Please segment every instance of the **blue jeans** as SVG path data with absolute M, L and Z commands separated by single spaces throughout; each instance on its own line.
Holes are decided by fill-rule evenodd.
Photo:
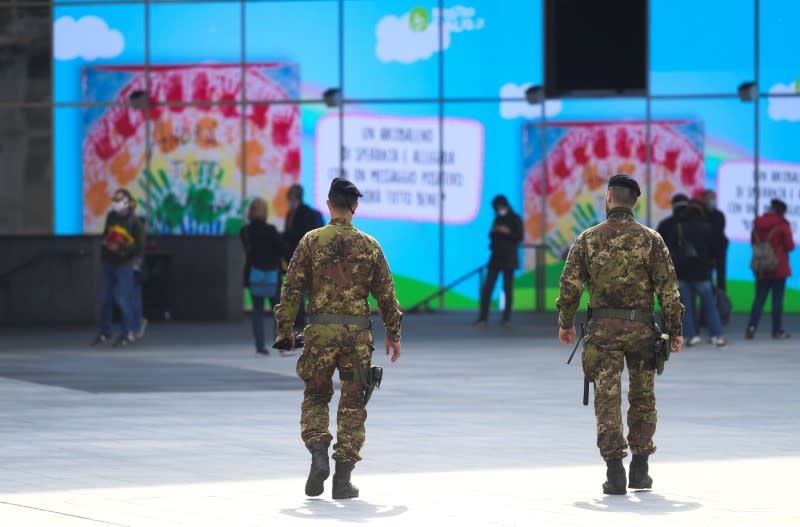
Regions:
M 697 334 L 694 312 L 695 308 L 695 294 L 699 295 L 701 299 L 701 303 L 708 326 L 711 337 L 722 336 L 722 327 L 719 314 L 714 297 L 710 280 L 702 281 L 685 281 L 681 280 L 679 284 L 680 297 L 685 309 L 683 316 L 683 337 L 688 340 Z
M 112 337 L 112 320 L 114 303 L 118 306 L 121 314 L 121 336 L 128 336 L 133 330 L 133 314 L 132 305 L 133 283 L 133 269 L 131 265 L 116 265 L 102 261 L 102 283 L 101 318 L 100 333 L 108 337 Z
M 266 349 L 265 341 L 264 320 L 264 312 L 265 298 L 263 297 L 252 296 L 251 292 L 252 306 L 252 326 L 256 349 L 258 351 L 262 351 Z M 270 303 L 273 308 L 278 303 L 278 299 L 269 299 Z M 273 339 L 275 336 L 275 328 L 273 328 Z
M 781 279 L 763 280 L 757 280 L 756 285 L 756 295 L 752 307 L 748 325 L 757 328 L 763 308 L 770 290 L 772 290 L 772 330 L 773 334 L 783 331 L 782 323 L 783 300 L 785 291 L 786 277 Z

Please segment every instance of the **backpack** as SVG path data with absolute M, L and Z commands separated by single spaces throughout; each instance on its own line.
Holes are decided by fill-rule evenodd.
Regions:
M 684 237 L 682 224 L 678 221 L 677 226 L 677 251 L 674 259 L 682 263 L 687 263 L 699 259 L 699 254 L 695 246 Z
M 752 244 L 752 256 L 750 264 L 750 268 L 757 277 L 773 272 L 778 268 L 778 259 L 770 242 L 771 238 L 777 228 L 776 224 L 769 232 L 766 240 L 760 240 L 754 227 L 751 234 Z

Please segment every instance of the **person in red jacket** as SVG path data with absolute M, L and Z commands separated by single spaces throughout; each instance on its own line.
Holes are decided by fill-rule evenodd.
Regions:
M 756 331 L 764 304 L 771 289 L 772 292 L 772 336 L 776 339 L 785 339 L 791 337 L 782 327 L 783 302 L 786 278 L 791 275 L 788 254 L 795 247 L 789 222 L 784 218 L 787 208 L 786 203 L 778 199 L 772 199 L 769 211 L 755 219 L 754 232 L 758 239 L 764 241 L 768 238 L 778 261 L 775 271 L 756 277 L 756 293 L 745 335 L 746 339 L 752 339 Z

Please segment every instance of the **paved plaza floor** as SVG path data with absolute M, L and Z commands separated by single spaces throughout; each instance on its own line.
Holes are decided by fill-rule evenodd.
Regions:
M 518 315 L 512 328 L 472 328 L 472 315 L 448 313 L 406 316 L 402 359 L 391 366 L 381 352 L 375 362 L 386 367 L 383 385 L 370 402 L 364 458 L 352 475 L 362 497 L 351 501 L 331 501 L 329 479 L 324 496 L 310 500 L 302 493 L 310 457 L 300 441 L 298 419 L 303 387 L 294 374 L 296 358 L 255 355 L 246 324 L 153 323 L 145 340 L 128 349 L 91 348 L 92 328 L 0 329 L 0 526 L 225 526 L 361 525 L 440 526 L 604 526 L 719 525 L 800 526 L 800 382 L 800 317 L 786 318 L 786 329 L 797 334 L 795 340 L 773 341 L 764 329 L 752 341 L 743 340 L 743 320 L 737 316 L 727 328 L 730 344 L 722 350 L 705 343 L 672 356 L 656 387 L 659 416 L 656 454 L 650 458 L 654 490 L 607 497 L 600 492 L 605 469 L 596 449 L 593 411 L 581 405 L 582 381 L 578 361 L 565 365 L 570 349 L 556 342 L 555 315 Z

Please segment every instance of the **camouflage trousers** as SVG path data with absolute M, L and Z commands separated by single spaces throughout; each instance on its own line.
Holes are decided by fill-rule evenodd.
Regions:
M 611 319 L 597 319 L 589 322 L 583 350 L 584 370 L 587 374 L 587 362 L 591 363 L 593 357 L 597 357 L 589 376 L 594 378 L 594 401 L 597 426 L 597 443 L 601 456 L 606 460 L 622 459 L 627 455 L 628 444 L 633 455 L 653 454 L 657 449 L 652 439 L 656 430 L 657 417 L 655 404 L 654 385 L 655 373 L 642 357 L 642 352 L 653 348 L 654 330 L 642 322 Z M 621 411 L 621 378 L 625 361 L 628 366 L 629 381 L 627 422 L 628 426 L 627 444 L 625 439 Z
M 301 437 L 306 446 L 316 443 L 330 444 L 333 438 L 329 430 L 329 404 L 333 395 L 333 375 L 337 368 L 340 372 L 351 372 L 359 365 L 365 368 L 371 364 L 373 347 L 371 330 L 362 329 L 348 329 L 343 326 L 325 325 L 310 325 L 306 327 L 304 350 L 297 364 L 297 374 L 305 383 L 304 397 L 301 407 Z M 365 423 L 367 412 L 363 402 L 363 392 L 360 383 L 348 380 L 342 381 L 337 416 L 337 441 L 334 445 L 333 459 L 343 463 L 351 464 L 361 460 L 359 453 L 365 441 Z

